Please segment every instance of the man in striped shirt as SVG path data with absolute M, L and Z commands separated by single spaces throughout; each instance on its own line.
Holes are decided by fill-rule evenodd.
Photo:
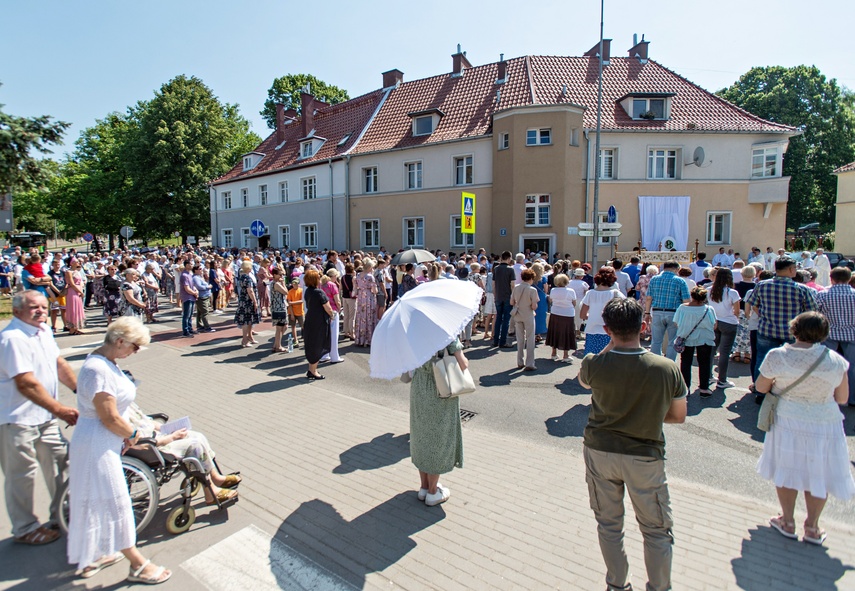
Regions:
M 762 363 L 769 351 L 794 340 L 789 331 L 789 321 L 804 311 L 817 311 L 818 308 L 813 290 L 793 280 L 797 271 L 796 261 L 787 255 L 777 257 L 775 264 L 776 276 L 772 279 L 759 283 L 746 300 L 747 304 L 752 306 L 754 313 L 758 313 L 759 323 L 757 335 L 757 346 L 756 363 L 753 379 L 757 381 Z M 758 403 L 762 402 L 763 396 L 759 395 L 755 398 Z
M 821 313 L 828 319 L 830 326 L 829 336 L 824 343 L 828 348 L 841 354 L 849 363 L 848 375 L 849 387 L 848 406 L 855 406 L 855 291 L 849 285 L 852 275 L 851 271 L 845 267 L 838 267 L 831 270 L 830 277 L 832 283 L 830 288 L 817 294 L 816 299 Z

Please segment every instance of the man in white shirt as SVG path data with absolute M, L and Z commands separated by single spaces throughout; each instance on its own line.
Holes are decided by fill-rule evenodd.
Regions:
M 721 247 L 718 253 L 714 256 L 712 261 L 712 265 L 718 267 L 718 266 L 727 267 L 729 266 L 729 258 L 725 252 L 724 247 Z
M 774 271 L 774 266 L 775 260 L 778 255 L 773 252 L 772 247 L 767 247 L 764 256 L 764 270 Z
M 46 323 L 48 316 L 48 302 L 40 292 L 28 290 L 15 295 L 13 302 L 13 319 L 0 334 L 0 463 L 4 476 L 4 493 L 15 542 L 41 546 L 59 538 L 58 525 L 59 499 L 56 494 L 67 477 L 68 454 L 67 443 L 61 434 L 57 418 L 73 426 L 78 418 L 78 410 L 58 403 L 58 385 L 60 381 L 70 389 L 77 390 L 76 376 L 66 361 L 61 358 L 51 330 Z M 42 526 L 34 513 L 34 492 L 38 464 L 41 468 L 51 496 L 51 522 Z
M 515 265 L 514 263 L 513 268 L 515 275 L 515 286 L 521 284 L 521 274 L 522 270 L 526 268 L 525 261 L 525 255 L 522 253 L 518 253 L 515 258 Z
M 690 264 L 690 268 L 692 271 L 692 275 L 691 279 L 697 284 L 704 279 L 704 270 L 710 267 L 710 264 L 705 260 L 707 255 L 705 252 L 699 252 L 696 261 Z
M 622 271 L 623 263 L 619 258 L 612 261 L 612 265 L 615 270 L 617 280 L 615 285 L 625 296 L 634 288 L 631 278 L 626 272 Z
M 822 248 L 816 248 L 816 255 L 813 262 L 817 273 L 817 278 L 816 282 L 823 287 L 829 287 L 831 283 L 830 275 L 831 267 L 830 261 Z
M 727 267 L 732 268 L 737 256 L 732 248 L 727 251 Z
M 807 270 L 814 268 L 815 264 L 811 257 L 811 253 L 807 251 L 803 251 L 801 255 L 800 268 Z

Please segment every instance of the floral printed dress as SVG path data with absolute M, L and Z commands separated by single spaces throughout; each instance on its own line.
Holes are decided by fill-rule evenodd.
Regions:
M 370 344 L 377 321 L 377 310 L 376 285 L 375 280 L 372 274 L 363 272 L 358 275 L 355 280 L 355 287 L 357 294 L 356 314 L 355 325 L 355 343 L 359 346 L 369 346 Z

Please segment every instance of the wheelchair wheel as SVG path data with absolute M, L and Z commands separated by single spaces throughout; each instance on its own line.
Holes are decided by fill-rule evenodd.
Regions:
M 184 506 L 180 505 L 171 511 L 167 519 L 166 527 L 169 532 L 176 535 L 186 532 L 193 524 L 195 520 L 195 511 L 193 507 L 187 507 L 186 512 Z
M 188 477 L 182 480 L 180 487 L 183 491 L 186 487 L 187 489 L 188 484 L 192 485 L 190 493 L 190 498 L 194 497 L 199 494 L 202 489 L 202 483 L 197 479 L 193 477 Z
M 159 502 L 159 491 L 154 473 L 145 463 L 138 459 L 125 456 L 122 461 L 125 480 L 130 494 L 133 513 L 136 525 L 136 532 L 139 533 L 152 521 Z
M 159 503 L 159 491 L 157 487 L 154 474 L 146 464 L 135 458 L 123 457 L 122 462 L 124 477 L 129 490 L 136 528 L 136 532 L 140 533 L 151 521 Z M 70 514 L 69 484 L 66 480 L 58 494 L 60 495 L 59 524 L 62 531 L 67 534 Z

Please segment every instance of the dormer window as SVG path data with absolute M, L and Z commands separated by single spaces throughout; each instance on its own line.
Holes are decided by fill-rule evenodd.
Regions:
M 436 108 L 431 110 L 409 113 L 412 120 L 412 133 L 414 137 L 431 135 L 437 127 L 441 118 L 444 114 Z
M 666 120 L 670 118 L 670 102 L 675 93 L 639 93 L 625 96 L 619 100 L 624 109 L 633 120 Z
M 301 144 L 301 158 L 310 158 L 313 154 L 313 141 L 308 141 Z
M 264 155 L 264 154 L 257 152 L 250 152 L 252 153 L 245 154 L 242 159 L 243 161 L 243 171 L 248 171 L 254 168 L 260 162 Z
M 300 143 L 300 159 L 307 159 L 317 155 L 326 140 L 327 139 L 317 136 L 313 136 L 304 139 Z

